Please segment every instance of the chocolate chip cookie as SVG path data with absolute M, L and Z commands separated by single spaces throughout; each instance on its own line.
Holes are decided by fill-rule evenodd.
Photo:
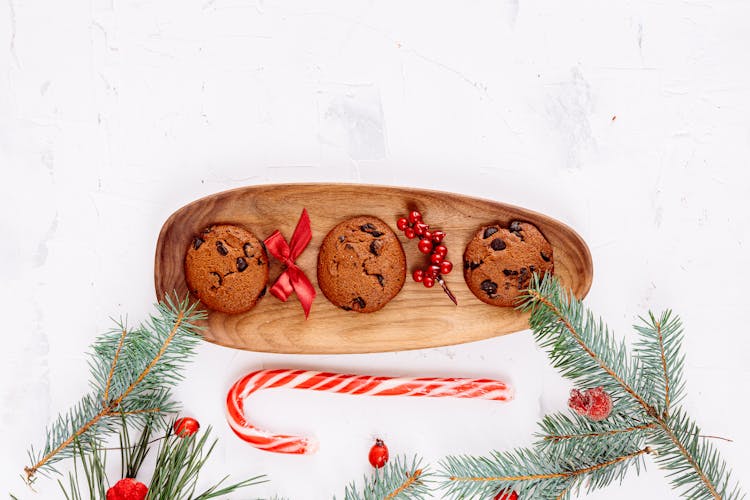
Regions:
M 206 307 L 218 311 L 235 314 L 249 311 L 266 292 L 269 271 L 268 260 L 264 245 L 250 232 L 238 226 L 222 224 L 210 226 L 194 237 L 187 250 L 185 261 L 185 273 L 188 286 L 191 292 L 197 296 Z
M 400 291 L 405 281 L 406 263 L 404 251 L 397 237 L 387 224 L 378 218 L 370 216 L 359 216 L 339 223 L 328 233 L 321 244 L 317 266 L 317 276 L 319 287 L 328 300 L 344 310 L 368 313 L 381 309 Z
M 517 305 L 516 300 L 529 285 L 532 274 L 536 272 L 541 276 L 548 272 L 553 272 L 553 253 L 552 246 L 534 225 L 525 222 L 513 221 L 506 229 L 500 225 L 491 225 L 480 228 L 468 244 L 464 253 L 464 275 L 467 285 L 477 298 L 488 304 L 506 307 Z

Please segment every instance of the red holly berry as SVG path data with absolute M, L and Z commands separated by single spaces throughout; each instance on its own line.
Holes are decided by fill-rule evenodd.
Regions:
M 115 483 L 106 493 L 106 500 L 143 500 L 146 496 L 148 492 L 146 485 L 131 478 L 124 478 Z
M 388 462 L 389 456 L 388 448 L 381 439 L 376 439 L 375 443 L 372 447 L 369 452 L 369 461 L 373 467 L 377 468 L 381 468 Z
M 435 283 L 435 279 L 431 276 L 425 276 L 423 279 L 423 285 L 427 288 L 431 288 L 433 287 Z
M 449 261 L 443 261 L 440 265 L 440 273 L 443 274 L 448 274 L 452 271 L 453 267 L 452 263 Z
M 406 229 L 408 226 L 409 222 L 406 217 L 402 217 L 398 219 L 397 224 L 397 228 L 402 231 Z
M 425 232 L 429 230 L 429 226 L 426 224 L 419 222 L 415 224 L 414 225 L 414 230 L 417 235 L 422 236 L 423 236 Z
M 408 239 L 412 239 L 415 238 L 416 234 L 414 229 L 410 227 L 408 227 L 404 229 L 404 234 Z
M 434 253 L 441 255 L 443 258 L 447 255 L 448 250 L 446 246 L 442 245 L 439 245 L 434 248 Z
M 427 239 L 421 239 L 418 244 L 418 247 L 419 251 L 425 254 L 429 254 L 432 250 L 433 246 L 431 241 Z
M 408 217 L 409 221 L 413 224 L 415 224 L 422 221 L 422 216 L 420 212 L 415 210 L 410 212 Z
M 441 254 L 434 253 L 430 256 L 430 260 L 432 264 L 441 265 L 443 261 L 443 256 L 439 255 Z
M 434 231 L 432 234 L 432 239 L 434 243 L 439 243 L 445 238 L 446 234 L 445 232 L 441 231 L 437 230 L 439 231 Z
M 571 390 L 570 397 L 568 403 L 569 407 L 580 415 L 585 416 L 595 421 L 599 421 L 608 417 L 612 409 L 612 401 L 610 396 L 606 393 L 602 387 L 597 387 L 592 389 L 588 389 L 582 392 L 576 389 Z
M 494 500 L 518 500 L 518 495 L 515 491 L 507 492 L 504 491 L 497 494 L 494 498 Z
M 424 272 L 422 269 L 418 269 L 413 272 L 413 280 L 416 282 L 420 282 L 423 280 L 424 276 Z
M 179 437 L 185 437 L 190 436 L 194 434 L 199 430 L 200 426 L 199 422 L 196 419 L 188 417 L 184 417 L 176 420 L 174 424 L 174 433 Z

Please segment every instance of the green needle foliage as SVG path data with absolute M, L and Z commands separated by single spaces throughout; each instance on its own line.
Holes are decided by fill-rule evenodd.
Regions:
M 737 499 L 745 496 L 731 478 L 731 472 L 715 448 L 701 433 L 697 425 L 679 405 L 686 391 L 683 376 L 684 356 L 681 349 L 683 331 L 680 320 L 669 311 L 657 316 L 650 313 L 635 328 L 639 335 L 632 356 L 623 341 L 618 341 L 602 321 L 598 319 L 555 278 L 546 276 L 542 281 L 535 277 L 519 309 L 531 312 L 530 325 L 538 344 L 546 350 L 555 367 L 582 388 L 603 387 L 613 399 L 613 412 L 604 421 L 596 422 L 571 412 L 548 415 L 541 422 L 537 442 L 530 448 L 501 453 L 495 452 L 488 457 L 452 456 L 441 461 L 441 486 L 451 498 L 490 498 L 502 491 L 516 491 L 521 498 L 557 499 L 566 497 L 583 486 L 590 491 L 622 480 L 631 469 L 639 473 L 645 455 L 651 455 L 656 463 L 667 472 L 673 488 L 686 499 Z
M 115 328 L 103 334 L 94 342 L 88 362 L 91 374 L 91 391 L 69 410 L 61 414 L 47 428 L 45 442 L 41 450 L 29 449 L 30 466 L 24 467 L 25 479 L 31 484 L 38 473 L 46 474 L 56 471 L 54 465 L 57 461 L 73 456 L 77 451 L 79 456 L 88 451 L 94 451 L 99 445 L 99 440 L 118 429 L 124 416 L 128 417 L 129 424 L 142 428 L 150 418 L 163 416 L 178 409 L 176 403 L 171 400 L 171 388 L 182 379 L 182 368 L 192 358 L 200 329 L 196 323 L 206 316 L 189 304 L 189 300 L 168 297 L 157 305 L 155 314 L 138 327 L 130 329 L 122 322 L 117 322 Z
M 345 500 L 418 500 L 429 498 L 430 488 L 430 474 L 425 467 L 421 466 L 420 461 L 416 457 L 409 461 L 404 457 L 396 457 L 380 469 L 376 469 L 372 475 L 365 477 L 362 485 L 358 488 L 354 482 L 346 487 L 344 496 Z

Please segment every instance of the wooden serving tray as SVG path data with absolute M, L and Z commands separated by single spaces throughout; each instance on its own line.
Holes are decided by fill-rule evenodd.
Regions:
M 383 352 L 442 346 L 474 341 L 527 329 L 527 316 L 513 309 L 487 305 L 473 295 L 463 280 L 462 259 L 465 246 L 480 226 L 498 222 L 506 225 L 513 220 L 528 221 L 537 226 L 553 246 L 556 275 L 579 297 L 585 296 L 591 286 L 593 270 L 589 248 L 577 233 L 559 221 L 532 211 L 502 203 L 449 193 L 395 187 L 342 184 L 282 184 L 252 186 L 223 192 L 194 201 L 172 214 L 162 227 L 157 244 L 155 259 L 155 286 L 158 299 L 173 290 L 182 295 L 187 293 L 183 264 L 186 250 L 194 235 L 211 223 L 232 223 L 244 226 L 262 240 L 278 228 L 289 241 L 303 208 L 309 211 L 313 235 L 311 242 L 296 262 L 316 287 L 317 295 L 307 321 L 295 294 L 285 303 L 268 294 L 249 312 L 237 315 L 209 311 L 204 339 L 224 346 L 261 352 L 319 354 Z M 370 314 L 344 311 L 330 304 L 317 286 L 316 266 L 319 247 L 328 230 L 344 219 L 363 214 L 377 216 L 390 225 L 401 241 L 407 256 L 408 273 L 404 287 L 397 296 L 381 310 Z M 454 271 L 444 278 L 458 300 L 458 307 L 453 304 L 438 285 L 429 290 L 411 279 L 411 270 L 424 265 L 425 256 L 418 252 L 416 240 L 407 240 L 395 226 L 397 218 L 415 209 L 422 211 L 426 223 L 447 233 L 448 259 L 454 263 Z M 282 270 L 280 263 L 271 257 L 270 286 Z

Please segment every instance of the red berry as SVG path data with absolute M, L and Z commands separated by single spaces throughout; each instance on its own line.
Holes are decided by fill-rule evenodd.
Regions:
M 369 461 L 373 467 L 377 468 L 381 468 L 388 462 L 389 456 L 388 448 L 381 439 L 376 439 L 375 443 L 372 447 L 369 452 Z
M 131 478 L 125 478 L 120 480 L 107 490 L 106 496 L 106 500 L 143 500 L 146 496 L 148 492 L 146 485 Z
M 437 230 L 439 231 L 434 231 L 432 234 L 432 239 L 434 243 L 439 243 L 445 238 L 446 234 L 445 232 L 441 231 Z
M 418 244 L 418 247 L 419 251 L 425 254 L 429 254 L 432 250 L 433 246 L 430 240 L 425 239 L 421 239 Z
M 445 257 L 448 251 L 447 247 L 441 244 L 441 245 L 436 246 L 434 250 L 436 252 L 435 253 L 439 254 L 443 257 Z
M 424 276 L 424 272 L 422 269 L 418 269 L 413 272 L 413 280 L 416 282 L 420 282 L 423 280 Z
M 410 212 L 408 218 L 410 223 L 414 224 L 422 221 L 422 216 L 420 212 L 415 210 Z
M 435 264 L 431 264 L 428 269 L 429 271 L 429 275 L 435 278 L 440 274 L 440 266 Z
M 414 228 L 408 227 L 404 229 L 404 234 L 408 239 L 412 239 L 416 236 Z
M 430 256 L 430 260 L 432 264 L 440 265 L 443 261 L 443 257 L 440 254 L 434 253 Z
M 443 274 L 448 274 L 452 271 L 453 267 L 452 263 L 449 261 L 443 261 L 440 265 L 440 273 Z
M 427 288 L 431 288 L 433 287 L 435 283 L 435 279 L 431 276 L 425 276 L 423 279 L 423 285 Z
M 494 500 L 518 500 L 518 494 L 514 491 L 508 492 L 504 491 L 499 493 L 494 497 Z
M 417 235 L 424 236 L 425 232 L 429 231 L 429 226 L 426 224 L 419 222 L 414 225 L 415 232 Z
M 397 224 L 397 228 L 402 231 L 406 229 L 407 228 L 409 223 L 407 219 L 403 217 L 402 217 L 398 219 Z
M 195 418 L 185 417 L 176 420 L 174 424 L 174 430 L 175 434 L 179 437 L 185 437 L 190 436 L 194 434 L 199 430 L 200 426 L 199 422 Z
M 582 392 L 576 389 L 571 390 L 569 401 L 568 403 L 570 408 L 580 415 L 589 417 L 591 420 L 598 421 L 602 420 L 608 417 L 612 409 L 612 401 L 610 396 L 604 391 L 602 387 L 597 387 L 592 389 L 588 389 Z

